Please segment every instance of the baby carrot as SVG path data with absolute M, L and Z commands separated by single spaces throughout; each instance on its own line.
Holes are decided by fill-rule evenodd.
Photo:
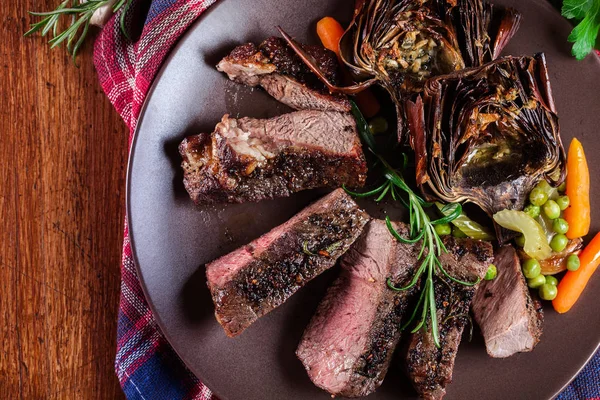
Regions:
M 600 233 L 598 233 L 579 255 L 580 261 L 580 267 L 575 271 L 568 271 L 558 285 L 558 293 L 553 302 L 554 309 L 559 313 L 564 313 L 570 310 L 579 298 L 591 277 L 596 270 L 600 263 Z
M 317 24 L 317 33 L 324 47 L 336 53 L 338 57 L 340 56 L 339 45 L 340 40 L 344 32 L 343 28 L 338 21 L 331 17 L 323 17 Z
M 567 164 L 566 193 L 570 201 L 570 205 L 564 212 L 564 218 L 568 223 L 569 229 L 566 235 L 569 239 L 573 239 L 585 236 L 589 232 L 590 224 L 590 201 L 589 197 L 590 185 L 590 179 L 588 166 L 581 142 L 574 138 L 571 143 L 568 151 Z
M 324 47 L 336 53 L 337 56 L 341 63 L 339 43 L 341 38 L 344 33 L 344 29 L 338 21 L 331 17 L 325 17 L 317 22 L 317 33 Z M 379 102 L 375 96 L 370 90 L 367 89 L 355 95 L 355 100 L 363 115 L 369 118 L 373 117 L 379 112 L 380 108 Z M 346 72 L 346 79 L 349 83 L 351 80 Z

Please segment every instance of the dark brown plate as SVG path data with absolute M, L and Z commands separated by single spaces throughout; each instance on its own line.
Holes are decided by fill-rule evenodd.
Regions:
M 351 13 L 352 0 L 221 0 L 187 33 L 166 62 L 149 96 L 134 140 L 129 167 L 127 191 L 129 228 L 137 266 L 147 298 L 167 338 L 191 370 L 224 400 L 303 399 L 329 399 L 328 395 L 312 385 L 294 352 L 303 330 L 327 286 L 336 273 L 335 269 L 318 278 L 278 309 L 260 320 L 237 339 L 227 338 L 213 317 L 213 308 L 205 281 L 203 264 L 244 244 L 286 220 L 322 192 L 304 192 L 290 198 L 251 204 L 194 208 L 183 187 L 177 145 L 187 135 L 212 130 L 223 114 L 264 117 L 288 111 L 259 90 L 251 90 L 228 81 L 214 66 L 235 44 L 251 40 L 258 41 L 276 33 L 275 25 L 280 24 L 290 33 L 307 42 L 315 42 L 314 24 L 320 16 L 333 15 L 347 22 Z M 576 306 L 570 313 L 560 316 L 547 307 L 545 328 L 541 343 L 533 352 L 498 361 L 487 356 L 481 339 L 461 343 L 453 383 L 449 386 L 447 399 L 548 399 L 558 393 L 576 374 L 597 348 L 600 338 L 600 314 L 596 303 L 600 293 L 600 277 L 596 276 Z M 600 206 L 597 197 L 600 172 L 598 131 L 600 127 L 600 62 L 595 55 L 579 63 L 569 56 L 570 47 L 566 40 L 571 26 L 543 0 L 499 0 L 498 3 L 517 7 L 523 14 L 523 25 L 505 54 L 531 54 L 542 51 L 546 52 L 564 140 L 567 146 L 573 136 L 580 137 L 587 151 L 593 180 L 593 210 Z M 370 399 L 395 399 L 416 396 L 402 373 L 400 360 L 396 359 L 383 385 Z M 600 216 L 594 213 L 593 232 L 600 230 Z

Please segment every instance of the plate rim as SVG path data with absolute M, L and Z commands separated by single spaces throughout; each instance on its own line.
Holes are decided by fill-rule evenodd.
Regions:
M 168 52 L 161 64 L 157 73 L 151 83 L 143 103 L 137 120 L 136 127 L 130 139 L 129 150 L 126 173 L 125 194 L 125 201 L 126 221 L 130 247 L 134 266 L 145 299 L 152 313 L 160 331 L 167 341 L 172 349 L 180 359 L 184 365 L 199 381 L 210 389 L 219 399 L 230 400 L 222 396 L 205 377 L 200 376 L 182 353 L 175 347 L 167 330 L 149 294 L 142 270 L 138 260 L 131 220 L 131 185 L 133 162 L 137 142 L 140 135 L 141 123 L 146 113 L 151 97 L 155 91 L 160 79 L 173 59 L 175 54 L 193 30 L 197 29 L 206 15 L 210 13 L 221 3 L 228 0 L 219 0 L 218 4 L 214 4 L 206 10 L 193 22 L 187 28 Z M 557 392 L 552 395 L 549 400 L 556 399 L 578 376 L 600 349 L 600 334 L 598 336 L 595 348 L 580 367 Z M 536 5 L 547 9 L 556 14 L 561 14 L 546 0 L 532 0 Z M 592 49 L 592 57 L 596 59 L 600 68 L 600 55 Z

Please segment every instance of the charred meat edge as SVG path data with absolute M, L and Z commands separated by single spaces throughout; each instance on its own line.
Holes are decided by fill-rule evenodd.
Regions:
M 365 183 L 367 167 L 358 136 L 354 119 L 348 114 L 335 112 L 299 111 L 266 120 L 247 118 L 236 119 L 225 116 L 212 135 L 202 134 L 186 138 L 181 144 L 179 149 L 183 159 L 184 183 L 187 191 L 196 203 L 205 203 L 259 201 L 265 199 L 288 196 L 292 193 L 302 190 L 321 187 L 360 187 Z
M 405 285 L 410 281 L 417 266 L 418 250 L 415 246 L 401 243 L 392 238 L 384 220 L 372 220 L 365 228 L 362 235 L 341 259 L 342 269 L 340 276 L 330 288 L 306 330 L 296 352 L 314 384 L 334 395 L 353 397 L 365 396 L 373 392 L 381 385 L 389 367 L 392 355 L 401 335 L 400 326 L 409 299 L 416 289 L 399 292 L 392 291 L 387 286 L 387 279 L 391 278 L 396 285 Z M 404 224 L 398 224 L 394 227 L 402 234 L 409 235 L 409 228 Z
M 412 335 L 408 348 L 406 362 L 407 370 L 413 384 L 419 395 L 426 399 L 441 399 L 445 395 L 447 384 L 451 383 L 454 365 L 463 330 L 469 319 L 469 310 L 476 287 L 462 285 L 436 275 L 434 279 L 435 296 L 439 334 L 441 347 L 437 348 L 434 343 L 430 325 L 427 330 L 421 329 Z M 493 259 L 493 249 L 491 243 L 469 239 L 458 239 L 451 237 L 446 237 L 443 242 L 449 252 L 440 256 L 441 263 L 450 275 L 461 280 L 473 282 L 483 277 Z
M 245 246 L 208 264 L 206 268 L 208 285 L 215 305 L 215 314 L 218 321 L 223 327 L 227 335 L 231 337 L 238 335 L 259 318 L 282 304 L 309 281 L 334 265 L 336 261 L 349 247 L 360 234 L 369 217 L 342 189 L 338 189 L 307 207 L 287 222 L 279 226 Z
M 474 317 L 482 332 L 485 340 L 487 352 L 491 357 L 500 358 L 508 357 L 516 353 L 531 351 L 538 343 L 542 334 L 543 314 L 540 302 L 532 299 L 525 278 L 522 273 L 519 258 L 514 248 L 510 245 L 506 245 L 499 248 L 495 253 L 494 263 L 498 271 L 496 278 L 490 281 L 483 281 L 475 295 L 472 306 Z
M 253 87 L 260 86 L 277 100 L 297 110 L 306 109 L 347 112 L 351 110 L 350 101 L 343 95 L 331 95 L 325 86 L 310 70 L 287 44 L 282 38 L 271 37 L 257 46 L 253 43 L 248 43 L 237 47 L 216 66 L 218 70 L 226 73 L 231 80 Z M 334 53 L 320 46 L 303 46 L 304 50 L 314 59 L 328 79 L 334 82 L 338 82 L 339 68 L 337 59 Z

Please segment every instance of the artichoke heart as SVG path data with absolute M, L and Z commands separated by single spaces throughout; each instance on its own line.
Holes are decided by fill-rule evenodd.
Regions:
M 538 181 L 545 179 L 556 187 L 564 180 L 566 155 L 559 134 L 559 126 L 543 53 L 533 57 L 507 57 L 489 63 L 479 68 L 473 68 L 434 78 L 427 82 L 422 93 L 413 101 L 407 103 L 406 109 L 410 134 L 410 143 L 415 152 L 417 182 L 428 199 L 449 202 L 469 201 L 478 205 L 490 216 L 503 209 L 521 210 L 530 192 Z M 508 236 L 497 228 L 498 237 L 501 241 Z

